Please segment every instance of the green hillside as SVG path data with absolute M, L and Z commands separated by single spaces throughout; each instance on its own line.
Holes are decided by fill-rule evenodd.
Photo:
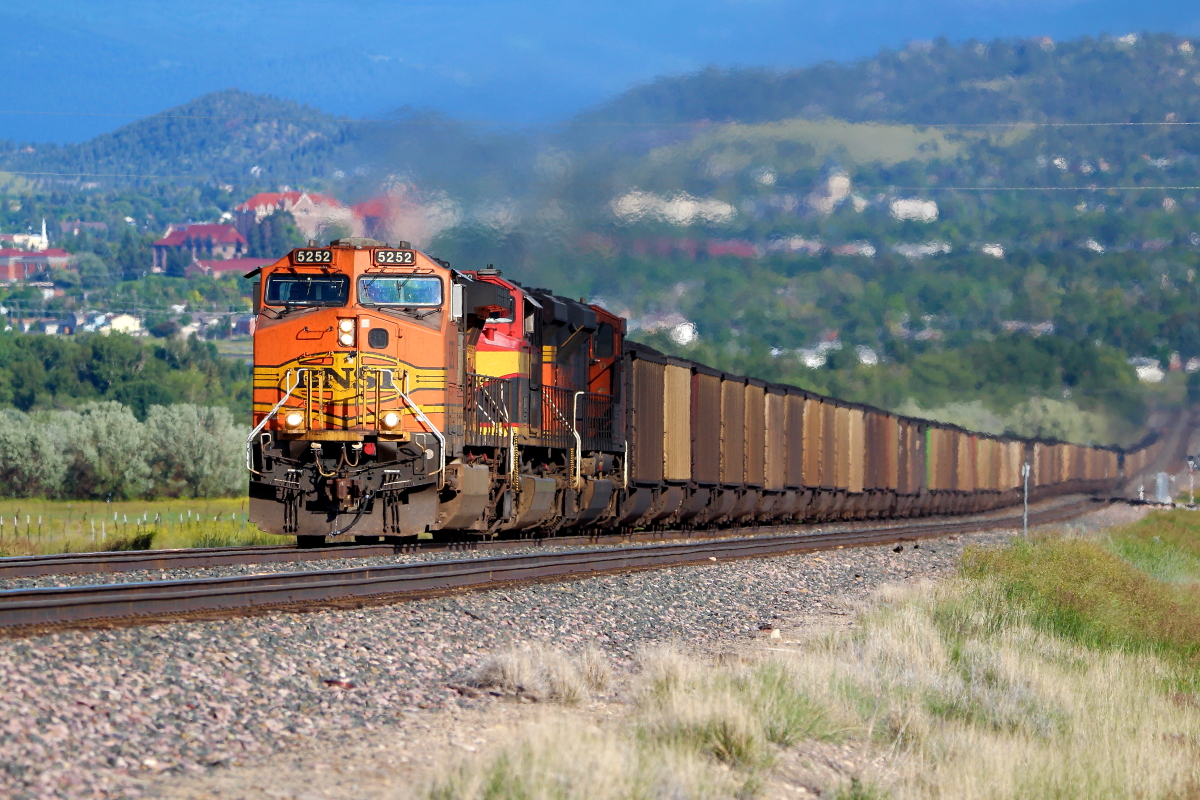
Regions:
M 8 170 L 59 174 L 68 179 L 83 173 L 83 181 L 111 184 L 124 177 L 145 184 L 178 178 L 206 179 L 213 182 L 263 183 L 329 177 L 349 141 L 351 124 L 303 104 L 230 89 L 208 94 L 183 105 L 137 121 L 83 143 L 63 145 L 35 144 L 19 148 L 12 142 L 0 160 Z

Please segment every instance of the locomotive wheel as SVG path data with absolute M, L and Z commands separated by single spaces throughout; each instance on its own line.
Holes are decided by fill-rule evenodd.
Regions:
M 297 537 L 297 547 L 301 549 L 313 549 L 323 547 L 326 542 L 326 536 L 301 535 Z

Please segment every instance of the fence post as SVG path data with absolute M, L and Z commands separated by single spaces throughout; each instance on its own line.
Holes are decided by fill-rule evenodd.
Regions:
M 1189 499 L 1188 508 L 1194 508 L 1195 504 L 1194 479 L 1195 457 L 1190 455 L 1185 456 L 1189 472 Z
M 1023 488 L 1023 537 L 1028 538 L 1028 511 L 1029 505 L 1028 501 L 1029 479 L 1031 468 L 1029 463 L 1025 462 L 1022 466 Z

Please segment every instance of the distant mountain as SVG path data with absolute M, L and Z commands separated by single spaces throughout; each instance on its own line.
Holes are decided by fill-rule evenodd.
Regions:
M 149 182 L 169 178 L 206 178 L 215 182 L 260 183 L 267 185 L 310 178 L 328 178 L 338 167 L 350 167 L 343 161 L 354 134 L 354 124 L 300 103 L 230 89 L 207 94 L 185 104 L 135 122 L 82 143 L 63 145 L 32 145 L 33 152 L 19 151 L 12 144 L 0 157 L 0 165 L 7 170 L 51 173 L 69 179 L 82 174 L 81 181 L 120 181 Z
M 848 64 L 828 63 L 791 71 L 752 69 L 710 69 L 692 74 L 664 77 L 634 88 L 576 117 L 577 126 L 698 122 L 766 122 L 798 117 L 945 125 L 1027 121 L 1042 122 L 1161 122 L 1173 113 L 1180 119 L 1200 119 L 1200 94 L 1197 90 L 1200 56 L 1186 38 L 1169 34 L 1100 39 L 1082 38 L 1056 44 L 1045 38 L 952 44 L 944 39 L 888 51 Z

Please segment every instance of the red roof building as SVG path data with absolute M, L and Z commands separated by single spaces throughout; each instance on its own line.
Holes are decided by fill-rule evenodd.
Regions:
M 0 250 L 0 281 L 6 282 L 23 281 L 46 272 L 51 268 L 65 266 L 69 261 L 72 254 L 60 249 L 50 249 L 34 252 L 5 248 Z
M 251 227 L 276 212 L 291 214 L 297 228 L 308 238 L 315 238 L 321 229 L 333 223 L 348 226 L 352 220 L 352 212 L 334 198 L 317 193 L 288 191 L 284 192 L 256 194 L 234 209 L 235 219 L 239 231 L 248 235 Z
M 176 227 L 170 226 L 164 238 L 154 243 L 154 272 L 162 272 L 166 270 L 168 256 L 173 252 L 189 252 L 193 261 L 202 256 L 215 256 L 226 259 L 232 259 L 240 257 L 245 253 L 248 245 L 246 238 L 231 225 L 211 224 L 195 224 Z

